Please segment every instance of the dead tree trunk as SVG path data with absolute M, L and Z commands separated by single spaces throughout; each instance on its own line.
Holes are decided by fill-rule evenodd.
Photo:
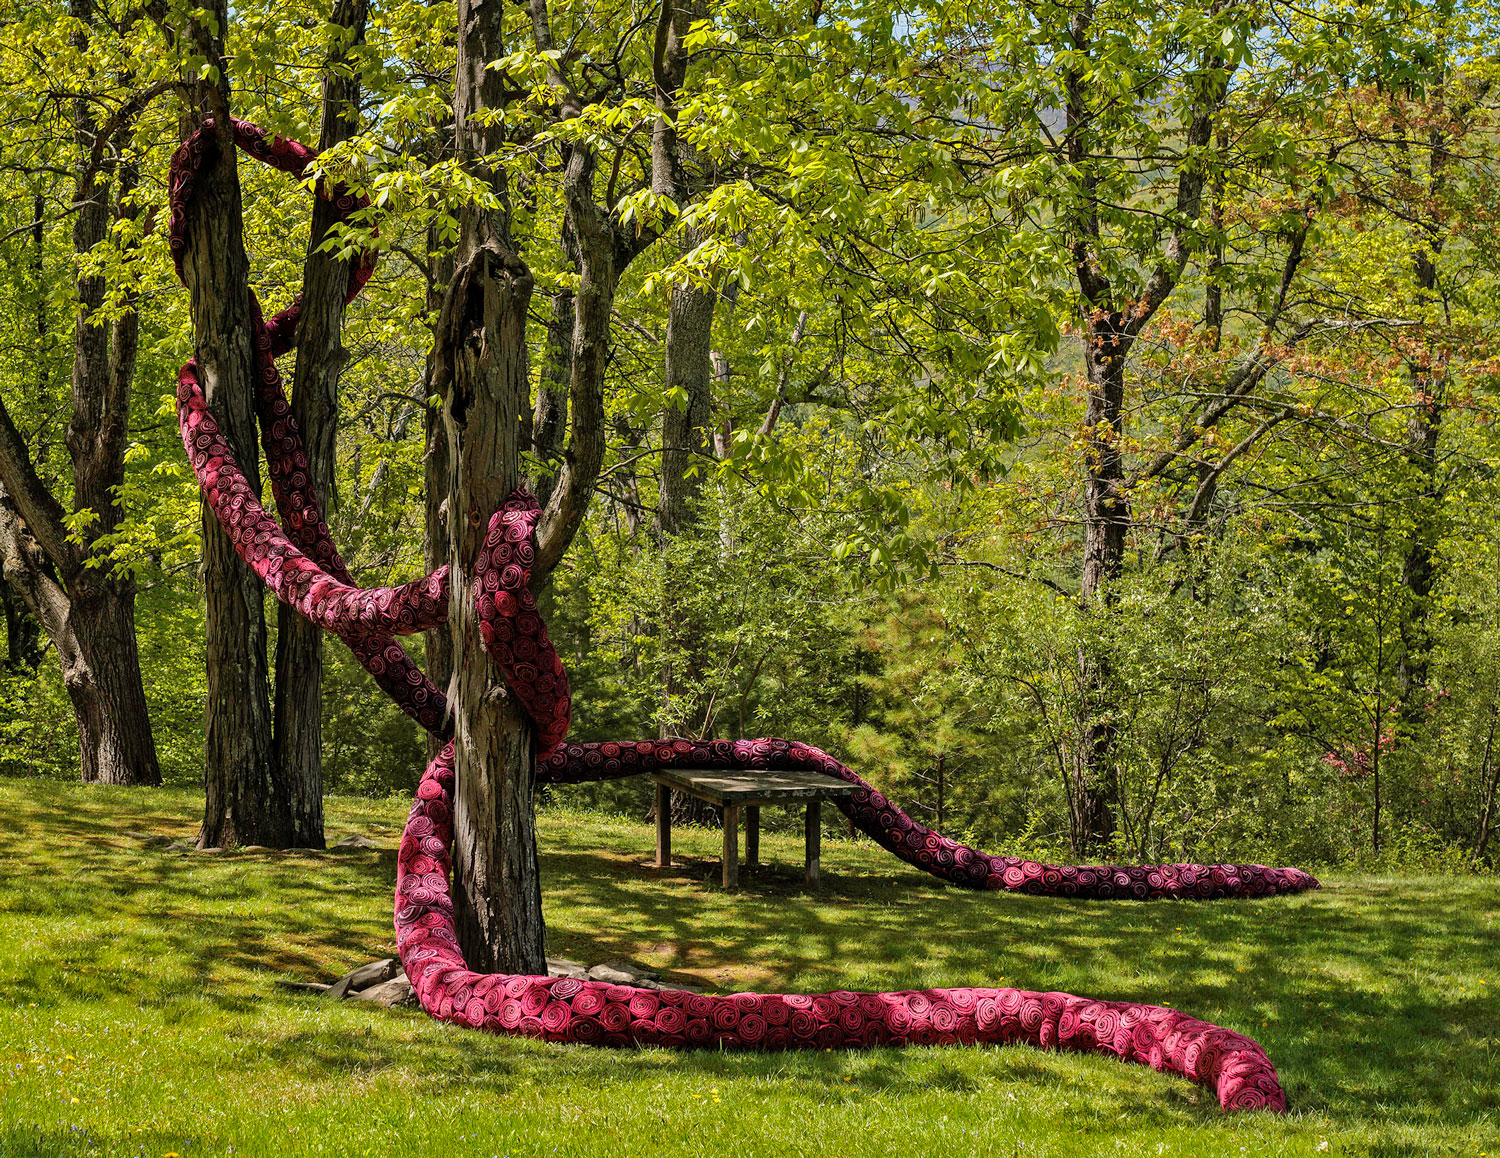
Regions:
M 458 61 L 454 101 L 456 156 L 497 195 L 495 209 L 468 206 L 461 217 L 455 271 L 439 320 L 436 359 L 451 473 L 447 504 L 454 675 L 452 682 L 458 781 L 455 797 L 455 912 L 462 947 L 472 967 L 536 973 L 544 969 L 542 922 L 533 812 L 533 730 L 480 646 L 477 621 L 467 583 L 489 517 L 519 481 L 519 454 L 530 403 L 525 326 L 533 281 L 512 237 L 505 175 L 482 162 L 505 144 L 503 123 L 474 114 L 501 108 L 507 99 L 505 74 L 485 66 L 502 55 L 503 10 L 485 0 L 459 0 Z M 578 531 L 598 477 L 604 451 L 604 388 L 613 304 L 622 271 L 657 236 L 653 226 L 621 223 L 596 200 L 594 153 L 577 141 L 563 148 L 562 181 L 566 234 L 577 243 L 570 255 L 578 272 L 569 360 L 568 435 L 559 470 L 537 526 L 533 587 L 540 589 Z M 582 102 L 562 72 L 566 55 L 554 46 L 546 7 L 530 7 L 532 44 L 549 63 L 565 120 L 583 113 Z
M 338 383 L 347 355 L 341 340 L 350 263 L 318 250 L 339 216 L 331 200 L 314 199 L 310 237 L 304 268 L 301 318 L 298 324 L 296 365 L 290 407 L 305 444 L 309 483 L 325 514 L 330 514 L 338 420 Z M 273 746 L 278 781 L 286 794 L 290 844 L 300 847 L 324 848 L 321 759 L 321 685 L 323 670 L 323 631 L 283 603 L 278 610 Z M 358 130 L 359 82 L 350 51 L 364 41 L 366 0 L 337 0 L 329 23 L 345 30 L 325 69 L 319 150 L 325 150 L 352 137 Z
M 272 749 L 273 721 L 270 703 L 263 587 L 253 571 L 243 563 L 207 505 L 202 506 L 207 681 L 204 819 L 198 842 L 203 847 L 249 844 L 287 847 L 290 836 L 289 810 L 278 784 Z M 190 22 L 184 30 L 204 57 L 219 64 L 219 83 L 197 82 L 198 117 L 213 116 L 215 122 L 203 172 L 187 210 L 183 273 L 190 295 L 198 370 L 208 404 L 236 455 L 253 490 L 261 490 L 256 432 L 248 262 L 243 241 L 243 216 L 235 146 L 229 121 L 228 88 L 222 37 Z M 220 31 L 227 26 L 227 0 L 216 0 L 212 9 Z
M 533 729 L 481 644 L 477 614 L 468 583 L 491 516 L 519 482 L 520 428 L 530 398 L 525 325 L 534 279 L 513 245 L 504 172 L 486 167 L 482 159 L 503 145 L 503 126 L 479 114 L 505 105 L 505 73 L 485 67 L 503 54 L 503 8 L 489 0 L 459 0 L 454 119 L 457 158 L 495 191 L 499 204 L 493 210 L 471 205 L 463 210 L 455 270 L 439 323 L 440 363 L 447 376 L 443 411 L 450 466 L 448 514 L 455 739 L 457 763 L 454 822 L 454 902 L 461 947 L 471 968 L 482 971 L 545 973 L 544 934 L 533 806 Z

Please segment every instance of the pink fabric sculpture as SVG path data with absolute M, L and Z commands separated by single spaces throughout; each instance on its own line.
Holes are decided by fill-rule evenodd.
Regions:
M 450 883 L 454 750 L 451 740 L 422 778 L 398 851 L 395 922 L 399 955 L 424 1009 L 433 1017 L 467 1027 L 562 1042 L 768 1049 L 1024 1042 L 1035 1046 L 1106 1053 L 1212 1086 L 1223 1108 L 1285 1111 L 1286 1099 L 1273 1065 L 1255 1040 L 1165 1007 L 999 988 L 860 993 L 706 995 L 539 976 L 478 974 L 468 969 L 457 943 Z M 924 827 L 833 757 L 815 748 L 778 739 L 731 742 L 652 741 L 569 744 L 570 683 L 529 590 L 539 504 L 522 488 L 494 514 L 475 567 L 475 593 L 483 640 L 537 729 L 537 778 L 565 783 L 628 776 L 667 766 L 818 771 L 858 785 L 860 790 L 841 806 L 859 828 L 905 862 L 958 885 L 1053 896 L 1119 899 L 1261 897 L 1318 887 L 1304 871 L 1255 865 L 1065 866 L 985 854 Z M 433 735 L 449 736 L 443 695 L 408 657 L 394 638 L 447 623 L 447 569 L 393 589 L 355 587 L 329 535 L 274 360 L 294 345 L 300 301 L 267 321 L 253 308 L 257 414 L 279 523 L 262 506 L 207 405 L 193 361 L 179 373 L 177 399 L 182 440 L 206 501 L 238 552 L 279 598 L 344 641 L 395 702 Z M 218 144 L 210 122 L 181 145 L 172 160 L 170 244 L 179 272 L 186 245 L 186 207 Z M 232 126 L 239 149 L 299 179 L 316 153 L 237 119 Z M 347 296 L 354 298 L 372 274 L 374 257 L 366 253 L 352 270 Z M 332 195 L 345 216 L 365 203 L 336 188 Z

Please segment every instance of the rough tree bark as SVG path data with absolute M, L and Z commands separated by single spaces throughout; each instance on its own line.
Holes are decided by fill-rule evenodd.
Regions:
M 1085 468 L 1084 503 L 1084 537 L 1080 581 L 1080 605 L 1086 612 L 1106 614 L 1113 597 L 1110 588 L 1122 571 L 1130 516 L 1129 503 L 1121 485 L 1125 476 L 1120 448 L 1124 416 L 1124 361 L 1130 342 L 1101 319 L 1089 322 L 1085 354 L 1088 395 L 1085 423 L 1089 443 Z M 1078 853 L 1107 849 L 1115 834 L 1114 803 L 1118 796 L 1118 777 L 1113 757 L 1117 735 L 1112 706 L 1110 663 L 1101 649 L 1080 649 L 1080 686 L 1086 701 L 1082 734 L 1078 737 L 1080 782 L 1071 805 L 1071 828 Z
M 253 571 L 242 562 L 206 504 L 201 506 L 206 616 L 206 699 L 205 812 L 198 843 L 203 847 L 255 844 L 286 848 L 291 830 L 284 792 L 280 792 L 271 748 L 274 724 L 270 703 L 263 587 Z M 229 95 L 222 36 L 189 21 L 182 31 L 205 58 L 219 65 L 219 82 L 195 81 L 196 121 L 211 115 L 215 122 L 203 172 L 193 200 L 186 208 L 186 246 L 182 271 L 189 291 L 198 369 L 208 403 L 235 452 L 253 490 L 260 491 L 251 342 L 251 309 L 236 150 L 229 121 Z M 228 25 L 227 0 L 215 0 L 211 10 L 220 31 Z
M 698 523 L 695 506 L 701 494 L 705 461 L 709 451 L 712 398 L 711 332 L 716 300 L 715 291 L 695 286 L 674 287 L 670 300 L 664 352 L 663 381 L 669 400 L 663 411 L 661 469 L 658 508 L 659 528 L 664 539 L 685 533 Z M 684 230 L 683 251 L 689 252 L 698 242 L 692 230 Z
M 519 483 L 520 423 L 530 401 L 525 326 L 534 279 L 512 242 L 505 175 L 482 161 L 503 145 L 503 126 L 478 115 L 505 105 L 505 73 L 485 67 L 503 54 L 503 9 L 497 0 L 459 0 L 454 119 L 456 157 L 498 194 L 496 209 L 464 208 L 454 274 L 439 322 L 440 389 L 449 454 L 448 522 L 454 677 L 452 683 L 457 763 L 453 889 L 460 944 L 470 967 L 482 971 L 545 973 L 544 936 L 533 805 L 533 729 L 482 646 L 469 580 L 492 514 Z
M 424 364 L 424 560 L 429 573 L 448 564 L 451 547 L 446 516 L 450 474 L 448 445 L 444 425 L 443 410 L 445 399 L 437 395 L 447 377 L 437 369 L 443 353 L 435 341 Z M 446 626 L 426 631 L 424 640 L 426 671 L 437 687 L 448 690 L 453 671 L 453 638 L 450 630 Z M 453 273 L 453 256 L 451 250 L 440 249 L 435 230 L 429 233 L 427 309 L 430 315 L 438 316 Z M 428 735 L 427 755 L 429 762 L 438 755 L 444 744 L 437 736 Z
M 338 383 L 347 355 L 341 340 L 350 263 L 319 250 L 339 215 L 331 202 L 315 198 L 303 277 L 302 312 L 298 325 L 296 362 L 290 406 L 304 441 L 310 483 L 326 515 L 330 513 L 338 417 Z M 323 631 L 283 603 L 278 610 L 273 745 L 277 779 L 285 795 L 291 846 L 324 848 L 321 766 Z M 359 73 L 355 49 L 364 42 L 367 0 L 337 0 L 328 22 L 343 31 L 325 67 L 319 149 L 323 151 L 351 138 L 358 131 Z
M 536 972 L 544 968 L 543 930 L 534 833 L 532 730 L 481 648 L 467 580 L 489 517 L 519 481 L 519 455 L 530 404 L 525 326 L 533 280 L 511 236 L 504 173 L 487 169 L 481 159 L 505 143 L 501 123 L 480 124 L 475 112 L 502 107 L 506 99 L 504 73 L 484 66 L 502 55 L 502 8 L 493 0 L 459 0 L 458 61 L 454 101 L 456 155 L 497 193 L 497 209 L 468 208 L 463 212 L 454 274 L 438 323 L 435 393 L 442 396 L 451 475 L 447 499 L 454 676 L 451 684 L 458 771 L 455 799 L 454 909 L 464 952 L 472 967 Z M 533 589 L 541 589 L 578 531 L 597 480 L 604 453 L 604 387 L 613 303 L 623 269 L 658 236 L 654 226 L 621 222 L 595 199 L 595 157 L 588 145 L 574 142 L 561 149 L 565 234 L 577 244 L 571 255 L 578 275 L 570 346 L 567 439 L 557 476 L 537 526 Z M 533 44 L 549 62 L 549 82 L 560 95 L 560 117 L 580 116 L 584 105 L 563 73 L 566 54 L 555 50 L 545 3 L 528 3 Z
M 0 403 L 0 564 L 7 582 L 54 643 L 79 730 L 81 779 L 92 783 L 159 784 L 160 774 L 141 677 L 134 616 L 135 582 L 94 557 L 97 542 L 117 530 L 124 515 L 119 500 L 127 441 L 129 399 L 137 358 L 138 318 L 130 298 L 111 322 L 103 315 L 107 285 L 98 273 L 85 273 L 76 277 L 71 412 L 66 439 L 72 467 L 72 512 L 87 515 L 73 536 L 65 524 L 63 507 L 46 487 L 10 414 Z M 138 109 L 155 94 L 141 92 L 119 109 L 109 129 L 87 95 L 73 99 L 73 135 L 79 158 L 74 193 L 73 251 L 80 257 L 106 241 L 112 219 L 134 216 L 133 192 L 139 177 L 124 148 Z M 86 49 L 96 13 L 92 0 L 70 0 L 75 45 Z M 117 194 L 112 212 L 110 195 L 112 183 Z

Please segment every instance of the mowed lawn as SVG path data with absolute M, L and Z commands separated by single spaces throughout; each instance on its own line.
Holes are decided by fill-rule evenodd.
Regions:
M 653 837 L 646 825 L 594 814 L 552 810 L 540 819 L 550 952 L 591 962 L 627 957 L 719 991 L 1005 985 L 1168 1004 L 1260 1038 L 1279 1068 L 1294 1105 L 1291 1116 L 1222 1115 L 1210 1090 L 1116 1061 L 1011 1046 L 760 1055 L 562 1047 L 481 1035 L 435 1024 L 416 1011 L 332 1003 L 286 990 L 277 981 L 324 979 L 394 949 L 389 916 L 402 803 L 330 799 L 329 838 L 360 832 L 381 842 L 381 851 L 203 856 L 147 847 L 150 835 L 191 838 L 200 801 L 192 791 L 93 789 L 30 780 L 0 783 L 0 1155 L 502 1155 L 631 1156 L 694 1155 L 1447 1154 L 1500 1153 L 1500 887 L 1494 879 L 1330 878 L 1316 895 L 1256 902 L 1085 903 L 961 892 L 921 876 L 866 842 L 825 841 L 825 890 L 810 897 L 797 884 L 800 840 L 767 834 L 762 855 L 781 864 L 728 895 L 715 882 L 717 833 L 675 833 L 684 866 L 661 873 L 647 866 Z

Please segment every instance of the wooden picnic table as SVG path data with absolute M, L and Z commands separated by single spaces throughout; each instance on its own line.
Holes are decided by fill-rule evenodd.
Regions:
M 747 868 L 759 863 L 759 810 L 764 806 L 805 804 L 806 882 L 812 888 L 820 884 L 821 800 L 852 796 L 858 787 L 832 776 L 814 772 L 742 771 L 671 768 L 654 773 L 657 827 L 656 867 L 671 866 L 671 822 L 670 791 L 676 790 L 721 807 L 723 815 L 722 880 L 726 890 L 737 887 L 739 868 L 738 830 L 740 809 L 745 809 Z

